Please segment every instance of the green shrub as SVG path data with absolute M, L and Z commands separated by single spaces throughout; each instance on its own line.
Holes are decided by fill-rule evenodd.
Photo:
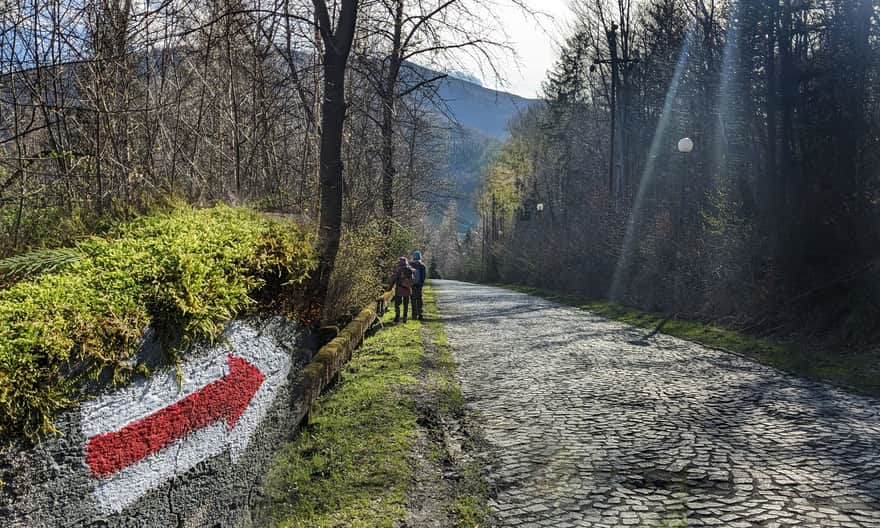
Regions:
M 380 222 L 372 222 L 358 227 L 346 227 L 343 232 L 324 307 L 323 324 L 346 323 L 366 306 L 370 305 L 384 291 L 397 263 L 397 258 L 404 256 L 408 258 L 412 251 L 420 247 L 416 232 L 395 222 L 390 241 L 385 239 Z
M 0 280 L 11 282 L 46 272 L 59 270 L 74 262 L 87 257 L 85 253 L 75 248 L 40 249 L 27 253 L 0 259 Z
M 109 217 L 90 213 L 78 208 L 64 208 L 53 206 L 44 206 L 38 203 L 26 202 L 20 212 L 17 206 L 0 207 L 0 232 L 6 237 L 0 236 L 0 256 L 6 256 L 17 252 L 35 249 L 69 246 L 91 234 L 105 231 L 110 223 Z
M 347 228 L 343 231 L 333 273 L 329 284 L 327 299 L 325 303 L 323 322 L 329 324 L 347 320 L 372 301 L 381 293 L 383 286 L 382 282 L 383 268 L 381 258 L 383 238 L 377 222 L 356 228 Z
M 391 276 L 399 256 L 409 256 L 411 252 L 419 247 L 415 233 L 411 230 L 397 224 L 393 228 L 391 239 L 387 241 L 378 222 L 372 222 L 356 228 L 348 227 L 343 231 L 339 251 L 329 286 L 324 312 L 324 324 L 330 324 L 348 321 L 363 308 L 373 302 L 382 292 Z M 390 253 L 391 257 L 387 257 L 385 253 Z
M 390 275 L 397 262 L 397 257 L 404 256 L 410 260 L 413 250 L 425 250 L 427 235 L 426 233 L 421 233 L 412 227 L 408 227 L 395 221 L 393 227 L 389 246 L 392 260 L 384 263 L 384 272 Z
M 251 296 L 272 281 L 289 289 L 304 280 L 316 264 L 312 237 L 295 224 L 272 220 L 250 211 L 221 206 L 199 211 L 180 209 L 168 213 L 144 217 L 119 227 L 105 238 L 91 238 L 75 246 L 85 257 L 67 262 L 65 266 L 0 290 L 0 437 L 18 435 L 32 438 L 55 431 L 52 421 L 57 413 L 82 398 L 87 380 L 126 381 L 135 370 L 144 370 L 132 361 L 137 342 L 146 327 L 152 325 L 166 335 L 177 335 L 181 340 L 176 350 L 183 351 L 194 340 L 210 340 L 218 336 L 227 321 L 256 303 Z

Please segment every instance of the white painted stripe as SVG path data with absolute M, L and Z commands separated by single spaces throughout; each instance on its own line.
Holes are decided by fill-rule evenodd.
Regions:
M 258 368 L 268 378 L 282 369 L 289 369 L 290 359 L 288 354 L 277 347 L 270 337 L 260 336 L 256 330 L 242 323 L 233 323 L 227 330 L 218 346 L 208 355 L 185 363 L 182 368 L 182 383 L 178 385 L 176 369 L 169 369 L 156 373 L 150 378 L 84 403 L 82 408 L 81 431 L 86 438 L 119 430 L 132 422 L 147 416 L 186 397 L 229 373 L 227 353 L 232 352 Z
M 174 444 L 107 478 L 97 479 L 94 497 L 104 510 L 118 512 L 135 502 L 146 493 L 174 477 L 183 474 L 200 462 L 229 450 L 232 461 L 236 463 L 246 451 L 252 436 L 265 418 L 280 389 L 286 384 L 291 365 L 290 355 L 267 337 L 258 335 L 257 331 L 243 324 L 237 323 L 228 328 L 222 345 L 212 349 L 208 355 L 188 362 L 182 367 L 184 375 L 183 390 L 179 391 L 175 370 L 157 373 L 153 378 L 104 396 L 83 406 L 81 428 L 87 440 L 96 435 L 119 430 L 133 421 L 147 416 L 182 399 L 228 373 L 228 354 L 232 352 L 258 368 L 267 377 L 232 431 L 228 431 L 226 421 L 220 421 L 178 440 Z
M 160 486 L 172 477 L 183 474 L 204 459 L 222 454 L 227 448 L 226 422 L 219 422 L 193 433 L 162 450 L 149 456 L 140 462 L 121 470 L 107 479 L 101 479 L 101 483 L 96 487 L 93 495 L 104 511 L 120 512 L 125 508 L 133 504 L 146 493 Z
M 223 350 L 208 357 L 204 357 L 183 366 L 183 375 L 182 384 L 178 385 L 176 369 L 169 369 L 155 373 L 149 380 L 137 382 L 120 390 L 104 395 L 97 399 L 85 403 L 82 407 L 81 429 L 84 436 L 90 438 L 98 435 L 120 430 L 130 423 L 146 417 L 163 408 L 183 399 L 228 374 L 228 351 Z

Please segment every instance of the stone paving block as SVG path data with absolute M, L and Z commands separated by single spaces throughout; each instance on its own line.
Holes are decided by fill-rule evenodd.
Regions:
M 646 336 L 644 331 L 538 298 L 490 287 L 437 280 L 434 285 L 446 324 L 446 336 L 460 365 L 459 374 L 465 404 L 479 414 L 489 445 L 486 451 L 496 459 L 491 480 L 496 490 L 497 526 L 589 526 L 598 528 L 630 525 L 652 527 L 687 514 L 688 526 L 763 527 L 803 526 L 808 527 L 880 528 L 880 401 L 852 395 L 822 384 L 800 380 L 736 356 L 663 335 Z

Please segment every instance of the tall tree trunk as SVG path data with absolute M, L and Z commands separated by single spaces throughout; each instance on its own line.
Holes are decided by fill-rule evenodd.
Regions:
M 766 158 L 765 177 L 766 201 L 765 214 L 768 219 L 773 217 L 781 202 L 780 186 L 778 181 L 777 158 L 777 141 L 778 127 L 777 123 L 778 97 L 778 86 L 776 68 L 775 36 L 776 32 L 777 0 L 768 0 L 768 9 L 766 19 L 767 26 L 765 60 L 766 90 L 765 102 L 767 118 L 766 127 Z
M 394 200 L 394 184 L 396 177 L 396 170 L 394 162 L 395 153 L 393 116 L 395 108 L 395 102 L 393 97 L 388 97 L 383 103 L 383 112 L 381 128 L 382 144 L 380 155 L 382 164 L 382 183 L 383 227 L 386 237 L 390 235 L 393 223 L 395 201 Z
M 335 31 L 326 4 L 323 0 L 313 0 L 321 36 L 325 47 L 323 71 L 324 72 L 320 148 L 320 165 L 319 174 L 321 201 L 318 238 L 319 266 L 313 286 L 314 303 L 320 314 L 313 314 L 317 320 L 322 319 L 329 285 L 340 243 L 342 219 L 343 176 L 342 147 L 344 124 L 346 115 L 345 76 L 348 58 L 351 50 L 357 18 L 358 0 L 342 0 Z
M 226 54 L 228 73 L 227 95 L 229 99 L 232 121 L 232 132 L 231 136 L 234 160 L 233 168 L 235 191 L 234 203 L 238 204 L 243 201 L 242 188 L 241 161 L 242 163 L 240 128 L 239 95 L 236 90 L 235 69 L 235 65 L 233 55 L 233 35 L 232 20 L 231 16 L 226 16 Z
M 798 221 L 795 209 L 800 205 L 799 190 L 800 184 L 797 172 L 797 163 L 794 153 L 794 106 L 796 102 L 798 79 L 795 69 L 793 53 L 793 25 L 791 0 L 783 0 L 782 16 L 778 38 L 780 54 L 780 65 L 781 113 L 782 117 L 781 130 L 781 183 L 783 187 L 783 199 L 780 203 L 785 205 L 785 216 L 796 224 Z
M 344 96 L 345 58 L 333 53 L 329 47 L 325 55 L 322 110 L 321 122 L 322 124 L 320 146 L 320 171 L 321 207 L 319 221 L 319 239 L 318 243 L 320 263 L 318 273 L 318 287 L 315 298 L 321 303 L 325 298 L 340 242 L 342 219 L 343 176 L 342 144 L 346 107 Z

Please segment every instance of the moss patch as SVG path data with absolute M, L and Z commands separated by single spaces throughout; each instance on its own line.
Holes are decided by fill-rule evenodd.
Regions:
M 143 330 L 151 325 L 180 345 L 171 350 L 182 351 L 193 341 L 214 339 L 222 330 L 223 324 L 256 302 L 250 296 L 271 282 L 282 288 L 302 281 L 316 265 L 312 237 L 294 224 L 272 220 L 250 211 L 220 206 L 204 210 L 179 209 L 169 213 L 145 217 L 122 226 L 106 237 L 88 239 L 72 248 L 81 258 L 69 258 L 48 271 L 0 290 L 0 437 L 16 435 L 31 438 L 55 431 L 52 422 L 57 413 L 82 398 L 88 381 L 122 383 L 142 368 L 131 361 Z
M 590 301 L 541 289 L 511 285 L 498 285 L 508 289 L 542 297 L 559 303 L 577 307 L 601 316 L 702 344 L 706 346 L 735 352 L 801 377 L 828 382 L 856 392 L 873 396 L 880 396 L 880 350 L 853 351 L 802 346 L 752 337 L 736 331 L 701 322 L 667 319 L 664 315 L 645 312 L 611 303 Z

